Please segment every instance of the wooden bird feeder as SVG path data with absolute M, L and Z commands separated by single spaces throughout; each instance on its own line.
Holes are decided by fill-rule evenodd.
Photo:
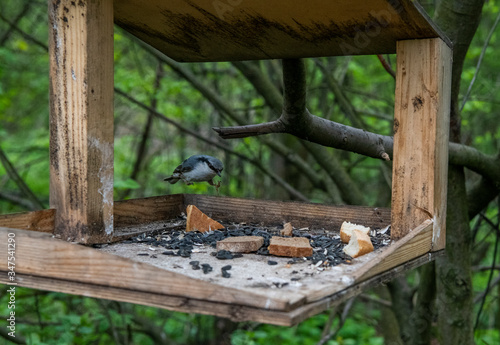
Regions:
M 448 40 L 429 19 L 417 3 L 409 0 L 338 0 L 334 1 L 262 0 L 182 0 L 162 1 L 116 0 L 89 1 L 51 0 L 49 4 L 50 30 L 50 209 L 46 210 L 0 216 L 0 227 L 5 239 L 15 233 L 15 281 L 9 281 L 6 266 L 2 266 L 1 283 L 136 303 L 180 311 L 211 314 L 239 321 L 250 320 L 282 325 L 292 325 L 393 276 L 427 262 L 444 251 L 445 237 L 448 137 L 452 51 Z M 397 69 L 395 101 L 392 209 L 265 201 L 183 194 L 113 202 L 113 27 L 115 23 L 177 61 L 217 61 L 294 58 L 324 56 L 397 53 Z M 246 280 L 198 279 L 164 262 L 160 264 L 135 257 L 128 258 L 83 245 L 114 242 L 131 235 L 158 228 L 183 212 L 187 204 L 193 204 L 217 220 L 280 223 L 287 221 L 297 226 L 315 226 L 338 229 L 344 220 L 374 227 L 390 225 L 393 244 L 354 260 L 347 268 L 338 266 L 302 281 L 301 285 L 278 289 L 250 286 Z M 7 255 L 7 240 L 3 240 L 3 253 Z

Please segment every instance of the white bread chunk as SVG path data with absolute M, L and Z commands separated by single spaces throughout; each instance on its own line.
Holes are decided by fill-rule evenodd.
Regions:
M 370 231 L 370 228 L 365 226 L 359 225 L 344 221 L 342 224 L 340 232 L 340 237 L 342 242 L 345 243 L 349 243 L 351 236 L 353 230 L 358 230 L 368 235 Z
M 345 253 L 353 258 L 355 258 L 371 252 L 375 250 L 368 234 L 360 230 L 354 229 L 351 234 L 350 240 L 348 244 L 343 248 L 344 253 Z

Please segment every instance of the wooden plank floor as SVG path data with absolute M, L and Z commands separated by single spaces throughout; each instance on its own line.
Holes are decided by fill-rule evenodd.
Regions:
M 288 258 L 273 258 L 279 265 L 267 266 L 268 257 L 247 254 L 243 258 L 215 264 L 220 265 L 233 264 L 231 279 L 222 278 L 218 265 L 212 275 L 204 275 L 199 271 L 195 272 L 189 266 L 190 259 L 160 255 L 156 258 L 136 255 L 141 251 L 149 251 L 148 245 L 117 243 L 104 246 L 100 249 L 69 243 L 55 238 L 50 233 L 0 228 L 0 234 L 15 233 L 16 243 L 16 272 L 19 285 L 30 287 L 149 305 L 180 311 L 218 315 L 236 320 L 251 320 L 283 325 L 290 325 L 359 293 L 365 286 L 371 286 L 385 276 L 408 269 L 432 259 L 431 249 L 433 224 L 432 220 L 427 220 L 402 239 L 365 256 L 353 260 L 352 264 L 336 266 L 320 272 L 308 263 L 287 266 Z M 120 231 L 115 231 L 121 239 L 137 232 L 164 228 L 165 223 L 181 214 L 187 204 L 194 204 L 217 220 L 271 223 L 278 226 L 289 220 L 297 227 L 307 226 L 338 230 L 344 220 L 379 228 L 388 224 L 391 210 L 366 207 L 334 206 L 292 202 L 280 202 L 194 195 L 174 195 L 124 201 L 115 204 L 116 223 Z M 0 218 L 0 224 L 29 224 L 29 220 L 38 219 L 32 212 L 11 217 Z M 294 282 L 290 279 L 295 269 L 302 279 Z M 48 210 L 38 214 L 50 217 L 54 211 Z M 7 283 L 5 273 L 0 282 Z M 46 225 L 35 229 L 48 230 Z M 2 253 L 8 253 L 5 247 Z

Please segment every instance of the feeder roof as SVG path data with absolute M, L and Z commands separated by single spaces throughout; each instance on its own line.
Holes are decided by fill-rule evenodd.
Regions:
M 116 0 L 114 4 L 115 21 L 118 25 L 175 60 L 190 62 L 288 58 L 395 53 L 397 40 L 419 39 L 440 37 L 449 42 L 416 2 L 409 0 L 271 0 L 148 0 Z

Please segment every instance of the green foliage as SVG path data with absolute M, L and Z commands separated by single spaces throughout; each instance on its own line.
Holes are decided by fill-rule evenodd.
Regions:
M 332 198 L 325 189 L 316 187 L 291 163 L 269 148 L 260 138 L 225 141 L 218 140 L 211 127 L 239 124 L 166 64 L 160 62 L 117 27 L 114 37 L 115 87 L 146 106 L 155 106 L 156 111 L 178 125 L 169 123 L 119 94 L 115 93 L 115 150 L 114 155 L 115 199 L 121 199 L 180 193 L 216 194 L 215 188 L 203 183 L 187 186 L 181 182 L 171 186 L 163 181 L 183 159 L 200 152 L 216 156 L 224 160 L 225 168 L 220 195 L 269 199 L 289 199 L 290 195 L 249 159 L 273 171 L 312 201 L 330 203 Z M 153 308 L 20 288 L 17 295 L 18 331 L 29 344 L 122 344 L 157 344 L 155 334 L 163 336 L 168 344 L 207 344 L 217 338 L 217 319 L 213 317 L 175 313 Z M 45 2 L 34 2 L 18 24 L 22 34 L 0 19 L 0 38 L 10 32 L 0 49 L 0 146 L 24 181 L 45 206 L 49 206 L 49 90 L 47 42 L 48 30 Z M 313 114 L 348 125 L 354 124 L 343 110 L 328 84 L 319 63 L 336 79 L 365 130 L 391 136 L 394 98 L 394 81 L 375 56 L 307 59 L 308 108 Z M 497 154 L 500 147 L 500 126 L 498 120 L 500 100 L 500 60 L 496 58 L 500 37 L 498 28 L 491 37 L 470 95 L 461 114 L 463 141 L 485 153 Z M 247 123 L 258 123 L 276 119 L 279 115 L 267 105 L 265 99 L 230 62 L 181 65 Z M 242 322 L 231 335 L 232 344 L 317 344 L 324 332 L 335 330 L 339 325 L 338 317 L 328 325 L 328 314 L 324 313 L 288 328 Z M 353 181 L 363 192 L 366 205 L 389 206 L 391 164 L 336 150 L 327 151 L 336 156 Z M 325 344 L 383 344 L 380 306 L 357 301 L 341 329 Z M 483 19 L 467 55 L 461 82 L 462 101 L 476 72 L 484 43 L 500 9 L 498 2 L 489 1 L 485 4 Z M 500 340 L 499 288 L 497 284 L 486 296 L 476 332 L 477 344 L 497 344 Z M 0 214 L 31 210 L 28 201 L 0 164 Z M 474 266 L 490 266 L 500 258 L 493 258 L 496 236 L 490 225 L 481 220 L 475 236 Z M 304 160 L 310 169 L 324 177 L 326 173 L 297 140 L 285 135 L 274 135 L 271 140 L 281 143 Z M 261 61 L 255 63 L 279 90 L 281 68 L 278 61 Z M 489 269 L 473 274 L 475 293 L 481 294 L 491 282 Z M 2 14 L 11 19 L 22 11 L 23 1 L 2 2 Z M 0 314 L 8 315 L 6 288 L 0 288 Z M 149 116 L 153 116 L 143 155 L 139 157 L 137 153 L 143 139 Z M 494 223 L 498 221 L 498 207 L 490 205 L 483 214 Z M 227 146 L 229 152 L 207 143 L 200 136 Z M 389 64 L 395 67 L 395 56 L 384 56 Z M 132 176 L 138 158 L 141 166 L 136 176 Z M 418 279 L 408 279 L 412 288 L 419 284 Z M 469 184 L 475 183 L 477 176 L 469 173 Z M 186 134 L 179 126 L 194 131 L 195 135 Z M 4 327 L 6 319 L 2 317 L 0 327 Z M 474 313 L 481 309 L 478 301 Z M 244 159 L 230 152 L 249 157 Z

